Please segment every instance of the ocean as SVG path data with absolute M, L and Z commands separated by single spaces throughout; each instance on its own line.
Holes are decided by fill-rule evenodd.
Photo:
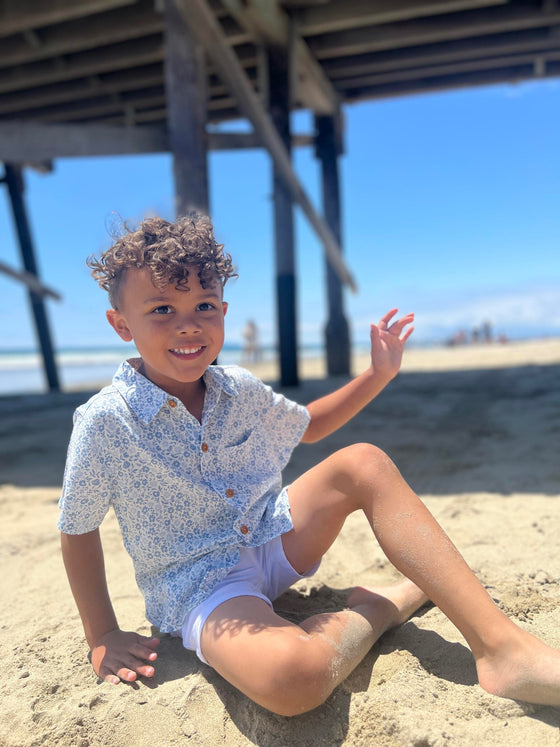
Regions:
M 106 348 L 68 348 L 57 350 L 56 356 L 61 388 L 67 390 L 91 387 L 93 389 L 110 382 L 114 373 L 121 362 L 138 354 L 132 347 L 108 347 Z M 47 387 L 40 353 L 36 350 L 0 350 L 0 396 L 29 393 L 39 393 L 47 391 Z M 219 362 L 223 364 L 240 364 L 242 356 L 241 345 L 226 344 L 220 353 Z M 310 345 L 303 348 L 299 353 L 305 357 L 322 355 L 322 345 Z M 261 348 L 261 360 L 270 361 L 276 357 L 276 349 L 272 346 Z

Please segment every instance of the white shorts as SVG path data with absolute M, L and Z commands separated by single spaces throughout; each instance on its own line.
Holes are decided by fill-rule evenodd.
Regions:
M 312 576 L 318 570 L 319 562 L 303 575 L 298 574 L 286 558 L 280 535 L 264 545 L 258 547 L 241 549 L 238 563 L 215 588 L 209 597 L 188 613 L 183 623 L 182 629 L 177 631 L 175 635 L 182 637 L 184 647 L 195 652 L 201 661 L 208 664 L 201 651 L 200 642 L 201 635 L 205 622 L 214 609 L 227 600 L 241 596 L 254 596 L 262 599 L 272 607 L 272 602 L 300 579 Z

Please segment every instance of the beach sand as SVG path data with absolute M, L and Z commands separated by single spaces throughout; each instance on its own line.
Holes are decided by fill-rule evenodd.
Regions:
M 0 497 L 3 518 L 0 541 L 1 640 L 0 745 L 7 747 L 40 745 L 82 747 L 201 745 L 288 747 L 295 745 L 401 746 L 560 745 L 560 709 L 533 706 L 489 696 L 477 684 L 473 661 L 460 634 L 436 608 L 429 608 L 383 638 L 320 709 L 292 719 L 275 716 L 246 699 L 173 639 L 163 636 L 155 678 L 115 687 L 98 681 L 89 664 L 82 629 L 63 570 L 56 527 L 57 507 L 72 410 L 85 399 L 84 391 L 64 394 L 0 398 Z M 300 445 L 284 474 L 287 482 L 334 450 L 355 441 L 372 441 L 388 452 L 452 538 L 498 604 L 523 627 L 560 648 L 560 458 L 560 340 L 531 343 L 407 351 L 401 374 L 368 408 L 336 434 L 315 445 Z M 275 605 L 280 614 L 297 621 L 317 611 L 340 609 L 352 585 L 388 583 L 399 578 L 376 544 L 363 517 L 352 516 L 315 577 L 290 590 Z M 114 517 L 108 517 L 102 528 L 110 590 L 122 627 L 151 633 Z M 321 364 L 305 361 L 302 386 L 285 393 L 305 403 L 343 382 L 320 379 Z M 274 379 L 275 371 L 260 369 L 261 376 Z

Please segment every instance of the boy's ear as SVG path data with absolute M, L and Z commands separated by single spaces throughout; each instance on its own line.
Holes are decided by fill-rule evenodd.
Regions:
M 227 312 L 228 307 L 228 303 L 226 302 L 222 302 L 223 315 L 225 316 Z
M 117 309 L 109 309 L 106 313 L 107 320 L 116 332 L 124 341 L 128 342 L 132 340 L 132 335 L 127 325 L 126 320 L 122 314 Z

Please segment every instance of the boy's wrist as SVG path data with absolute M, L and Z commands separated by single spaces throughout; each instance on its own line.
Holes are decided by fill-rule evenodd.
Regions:
M 381 370 L 378 368 L 376 368 L 372 363 L 366 373 L 368 374 L 371 380 L 371 387 L 382 389 L 393 380 L 396 376 L 398 372 L 390 373 L 386 371 Z
M 86 632 L 86 640 L 88 645 L 91 651 L 92 650 L 103 644 L 103 639 L 108 635 L 115 632 L 121 630 L 116 622 L 112 625 L 102 629 L 101 628 L 102 632 L 97 631 L 94 633 L 90 632 Z

